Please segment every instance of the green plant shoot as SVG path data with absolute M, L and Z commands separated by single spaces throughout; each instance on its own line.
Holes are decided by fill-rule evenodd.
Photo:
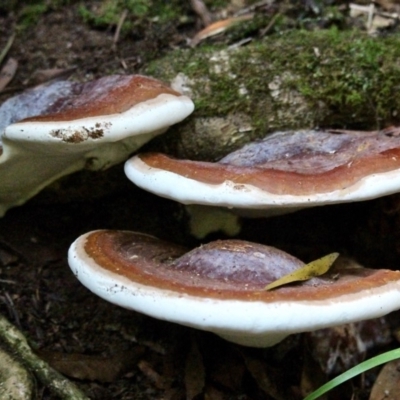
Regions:
M 345 372 L 323 385 L 315 391 L 306 396 L 303 400 L 316 400 L 321 396 L 334 388 L 344 382 L 356 376 L 380 365 L 400 358 L 400 349 L 395 349 L 374 357 L 359 364 Z

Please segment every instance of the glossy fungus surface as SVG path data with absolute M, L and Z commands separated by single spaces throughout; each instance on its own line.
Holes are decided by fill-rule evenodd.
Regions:
M 124 160 L 134 151 L 153 137 L 165 131 L 169 126 L 182 120 L 193 111 L 193 104 L 190 99 L 174 91 L 165 84 L 154 79 L 138 75 L 128 76 L 115 75 L 102 78 L 92 82 L 80 83 L 66 81 L 56 82 L 29 90 L 5 102 L 0 108 L 0 126 L 2 149 L 0 160 L 0 216 L 10 207 L 21 204 L 57 178 L 84 168 L 96 170 L 104 169 Z
M 174 199 L 187 204 L 193 203 L 250 209 L 299 208 L 325 204 L 364 200 L 400 191 L 400 128 L 390 128 L 382 131 L 367 132 L 351 131 L 327 131 L 307 130 L 292 132 L 279 132 L 268 136 L 263 140 L 249 144 L 214 163 L 175 159 L 159 153 L 141 154 L 127 161 L 125 168 L 127 176 L 137 185 L 162 196 Z
M 364 269 L 342 261 L 325 275 L 305 282 L 286 286 L 270 291 L 263 290 L 267 284 L 304 265 L 302 261 L 276 248 L 239 240 L 215 241 L 192 250 L 139 233 L 122 231 L 95 231 L 79 237 L 70 248 L 69 261 L 71 268 L 81 282 L 96 294 L 115 304 L 147 314 L 154 317 L 213 332 L 236 343 L 253 346 L 270 346 L 292 333 L 307 331 L 380 316 L 400 307 L 400 271 Z

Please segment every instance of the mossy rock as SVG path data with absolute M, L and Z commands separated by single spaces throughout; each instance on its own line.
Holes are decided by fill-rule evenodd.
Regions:
M 294 31 L 273 35 L 240 47 L 230 47 L 200 46 L 196 48 L 176 51 L 146 67 L 143 73 L 171 82 L 187 91 L 196 104 L 196 110 L 192 117 L 175 129 L 156 140 L 153 146 L 176 156 L 207 160 L 213 160 L 246 143 L 274 131 L 316 127 L 328 127 L 354 129 L 375 129 L 397 122 L 400 99 L 398 88 L 400 81 L 400 37 L 396 35 L 384 38 L 374 38 L 358 31 L 343 32 L 336 29 L 322 31 Z

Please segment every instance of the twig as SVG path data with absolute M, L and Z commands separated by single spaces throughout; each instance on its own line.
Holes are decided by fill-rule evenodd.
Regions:
M 251 12 L 254 12 L 255 10 L 264 6 L 270 6 L 276 1 L 272 0 L 262 0 L 245 8 L 240 9 L 239 11 L 234 14 L 234 16 L 239 16 L 243 14 L 247 14 Z
M 0 64 L 1 64 L 6 56 L 12 45 L 15 38 L 15 34 L 13 34 L 8 40 L 5 47 L 0 54 Z
M 28 400 L 32 398 L 33 386 L 31 376 L 27 370 L 17 361 L 7 353 L 4 349 L 0 347 L 0 399 L 24 400 Z
M 272 17 L 268 24 L 265 28 L 261 30 L 260 35 L 262 37 L 266 35 L 272 28 L 275 24 L 278 19 L 283 15 L 283 12 L 278 12 Z
M 71 382 L 52 368 L 45 362 L 35 355 L 29 346 L 27 341 L 23 334 L 10 323 L 2 316 L 0 314 L 0 340 L 5 343 L 29 370 L 31 370 L 43 384 L 47 386 L 52 392 L 64 400 L 88 400 L 90 399 Z
M 5 302 L 12 318 L 14 318 L 15 321 L 18 327 L 21 327 L 20 322 L 19 314 L 15 307 L 15 305 L 11 297 L 7 291 L 5 291 L 4 294 Z
M 18 67 L 18 63 L 16 59 L 10 57 L 0 71 L 0 91 L 2 91 L 8 84 L 13 78 L 16 72 Z
M 192 0 L 190 1 L 192 8 L 200 18 L 202 21 L 203 26 L 207 26 L 211 24 L 212 20 L 212 18 L 211 14 L 208 10 L 207 7 L 202 0 Z
M 118 42 L 121 30 L 124 22 L 128 14 L 128 10 L 126 9 L 124 9 L 119 19 L 116 30 L 114 35 L 113 42 L 113 48 L 116 49 L 117 42 Z
M 14 280 L 2 279 L 0 279 L 0 283 L 3 283 L 16 285 L 18 283 Z

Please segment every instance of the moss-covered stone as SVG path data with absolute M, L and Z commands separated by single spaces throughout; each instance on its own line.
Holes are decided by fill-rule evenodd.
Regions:
M 192 117 L 173 133 L 159 139 L 157 145 L 162 147 L 164 151 L 183 157 L 199 159 L 215 159 L 251 140 L 262 137 L 272 131 L 313 127 L 328 127 L 362 129 L 373 129 L 385 126 L 397 121 L 400 108 L 400 95 L 398 89 L 400 82 L 400 39 L 398 35 L 385 38 L 372 38 L 361 32 L 343 32 L 332 29 L 325 31 L 296 31 L 270 36 L 242 47 L 234 48 L 207 46 L 173 52 L 163 59 L 153 62 L 143 72 L 184 87 L 195 101 L 196 110 Z M 195 131 L 196 125 L 201 125 L 216 117 L 225 119 L 220 128 L 220 134 Z M 244 122 L 244 126 L 229 122 L 232 116 L 236 121 L 239 115 Z M 238 127 L 232 130 L 232 124 Z M 224 129 L 228 136 L 224 138 Z

